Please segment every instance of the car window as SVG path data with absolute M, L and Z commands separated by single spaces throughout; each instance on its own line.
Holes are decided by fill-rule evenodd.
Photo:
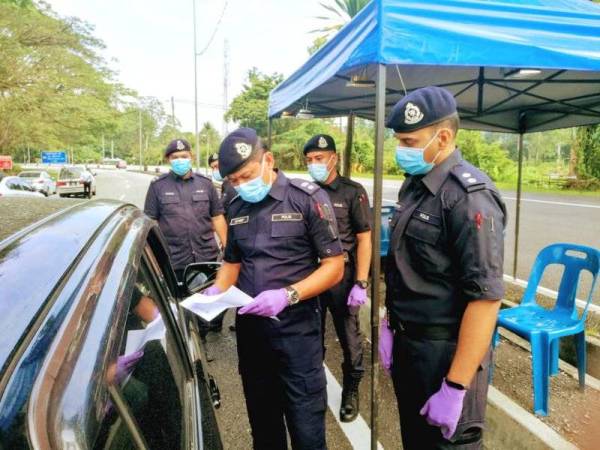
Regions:
M 22 190 L 32 192 L 34 192 L 34 190 L 32 186 L 26 181 L 22 180 L 21 179 L 19 183 L 21 186 Z
M 17 179 L 11 179 L 6 181 L 6 185 L 8 189 L 15 190 L 22 190 L 21 182 L 20 184 Z
M 62 168 L 60 172 L 59 178 L 62 179 L 66 179 L 79 178 L 81 174 L 82 170 L 81 168 L 73 167 L 69 168 Z
M 117 387 L 136 426 L 137 430 L 149 449 L 178 449 L 182 447 L 183 413 L 185 374 L 182 368 L 182 358 L 175 343 L 174 332 L 169 323 L 173 318 L 172 313 L 165 310 L 166 304 L 159 290 L 155 288 L 146 265 L 142 264 L 131 294 L 126 322 L 126 331 L 122 341 L 118 359 L 109 366 L 105 378 L 108 385 Z M 94 449 L 122 449 L 135 448 L 135 442 L 131 430 L 131 426 L 127 427 L 127 418 L 114 407 L 111 402 L 106 407 L 106 412 Z M 165 330 L 162 338 L 139 342 L 140 336 L 149 335 L 162 326 Z M 171 319 L 163 320 L 168 314 Z
M 19 174 L 19 177 L 24 178 L 37 178 L 41 176 L 42 175 L 38 172 L 26 172 Z

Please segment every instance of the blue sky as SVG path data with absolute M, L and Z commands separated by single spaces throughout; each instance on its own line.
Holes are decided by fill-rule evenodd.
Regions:
M 118 77 L 121 82 L 145 96 L 154 96 L 164 102 L 166 110 L 170 112 L 170 97 L 175 96 L 176 115 L 186 130 L 193 131 L 194 125 L 193 103 L 194 98 L 192 0 L 48 0 L 54 10 L 62 15 L 75 16 L 94 24 L 96 36 L 104 41 L 107 47 L 105 57 L 111 60 L 110 66 L 119 73 Z M 278 72 L 289 75 L 308 58 L 307 48 L 316 36 L 308 32 L 326 23 L 314 17 L 326 13 L 317 0 L 228 0 L 223 21 L 209 49 L 198 59 L 199 103 L 218 106 L 223 103 L 223 49 L 225 37 L 229 42 L 230 80 L 229 97 L 230 101 L 241 90 L 247 71 L 254 66 L 267 73 Z M 225 4 L 225 0 L 196 0 L 198 31 L 198 52 L 206 45 Z M 201 106 L 199 110 L 199 122 L 211 121 L 218 130 L 222 130 L 222 110 L 213 106 Z

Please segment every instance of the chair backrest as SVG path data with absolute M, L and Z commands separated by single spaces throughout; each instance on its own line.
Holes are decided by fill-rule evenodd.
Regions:
M 540 251 L 533 265 L 527 287 L 521 303 L 526 304 L 535 303 L 536 292 L 546 267 L 552 264 L 564 265 L 564 270 L 558 291 L 558 295 L 554 310 L 559 309 L 569 313 L 574 320 L 578 316 L 575 301 L 581 273 L 584 270 L 590 271 L 592 280 L 585 309 L 580 319 L 585 319 L 588 307 L 593 295 L 598 277 L 600 273 L 600 251 L 590 247 L 575 244 L 563 243 L 557 243 L 546 247 Z

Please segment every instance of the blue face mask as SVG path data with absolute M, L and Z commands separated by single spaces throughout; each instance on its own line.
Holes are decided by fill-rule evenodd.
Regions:
M 220 173 L 218 169 L 214 169 L 212 172 L 212 177 L 214 181 L 219 182 L 223 181 L 223 178 Z
M 257 177 L 247 182 L 234 187 L 244 201 L 251 203 L 257 203 L 263 200 L 271 189 L 271 185 L 264 182 L 263 178 L 264 168 L 264 155 L 261 165 L 261 174 Z
M 331 158 L 325 163 L 316 163 L 308 164 L 308 171 L 311 176 L 315 181 L 323 183 L 327 180 L 331 171 L 328 167 L 328 165 L 331 160 Z
M 438 132 L 436 133 L 427 144 L 423 148 L 411 147 L 397 146 L 396 151 L 396 162 L 401 168 L 411 175 L 424 175 L 431 171 L 440 152 L 439 150 L 433 161 L 431 163 L 424 161 L 424 152 L 437 136 Z
M 179 176 L 183 176 L 187 174 L 192 168 L 191 161 L 189 158 L 177 158 L 170 161 L 172 171 Z

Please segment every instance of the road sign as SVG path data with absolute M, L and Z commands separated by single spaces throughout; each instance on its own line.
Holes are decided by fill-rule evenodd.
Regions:
M 12 157 L 9 155 L 0 155 L 0 170 L 12 170 L 13 166 Z
M 41 152 L 42 159 L 42 163 L 47 164 L 63 164 L 67 163 L 67 156 L 65 151 L 56 151 L 52 152 L 46 151 Z

